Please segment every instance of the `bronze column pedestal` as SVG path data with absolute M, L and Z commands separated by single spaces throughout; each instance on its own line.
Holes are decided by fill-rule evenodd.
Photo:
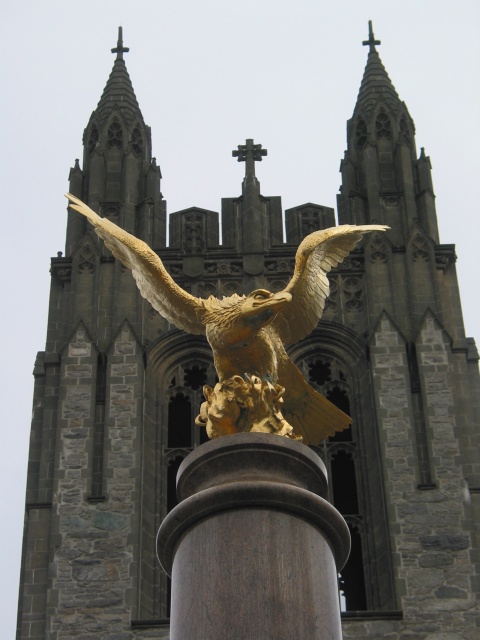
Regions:
M 215 439 L 199 447 L 184 460 L 178 472 L 177 491 L 180 502 L 168 515 L 160 527 L 157 543 L 160 564 L 172 578 L 171 640 L 340 640 L 341 630 L 337 575 L 348 557 L 350 540 L 347 525 L 336 509 L 324 499 L 327 483 L 324 465 L 314 452 L 299 442 L 271 434 L 243 433 Z

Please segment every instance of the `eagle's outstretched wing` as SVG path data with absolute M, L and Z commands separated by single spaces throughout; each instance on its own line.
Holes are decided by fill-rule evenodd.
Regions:
M 79 199 L 71 194 L 65 195 L 71 202 L 70 207 L 88 218 L 99 236 L 104 240 L 105 244 L 120 261 L 131 270 L 142 296 L 147 299 L 160 314 L 177 327 L 190 333 L 197 334 L 205 334 L 205 327 L 202 318 L 205 310 L 204 301 L 191 295 L 176 284 L 166 270 L 161 260 L 147 244 L 128 233 L 109 220 L 98 215 Z
M 329 282 L 326 273 L 340 264 L 355 247 L 365 233 L 373 231 L 385 231 L 389 227 L 382 225 L 366 225 L 360 226 L 342 225 L 325 230 L 316 231 L 307 236 L 300 244 L 296 253 L 294 274 L 284 291 L 292 294 L 292 302 L 284 307 L 272 323 L 277 330 L 283 342 L 287 346 L 295 343 L 307 336 L 313 331 L 322 315 L 326 299 L 329 294 Z

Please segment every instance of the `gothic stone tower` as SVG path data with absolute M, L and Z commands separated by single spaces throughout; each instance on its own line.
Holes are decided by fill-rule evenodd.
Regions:
M 387 234 L 373 234 L 331 276 L 332 293 L 319 328 L 289 352 L 308 380 L 354 419 L 353 426 L 316 449 L 329 469 L 331 499 L 344 516 L 352 534 L 352 554 L 339 579 L 345 638 L 473 640 L 478 632 L 478 518 L 480 483 L 478 410 L 480 398 L 478 358 L 473 339 L 465 338 L 459 299 L 453 245 L 439 244 L 430 161 L 423 151 L 416 157 L 414 123 L 382 66 L 370 28 L 368 59 L 355 110 L 347 128 L 347 150 L 341 164 L 342 186 L 338 199 L 339 223 L 385 223 L 392 228 Z M 18 639 L 109 638 L 135 639 L 168 637 L 169 585 L 155 558 L 155 536 L 162 518 L 175 504 L 175 474 L 182 459 L 205 438 L 193 422 L 201 401 L 203 384 L 216 381 L 210 351 L 203 338 L 188 336 L 168 324 L 140 297 L 130 272 L 114 259 L 79 215 L 69 211 L 65 255 L 51 259 L 52 283 L 46 347 L 36 359 L 34 408 L 27 489 L 25 538 L 20 593 Z M 287 238 L 283 240 L 281 199 L 262 196 L 254 165 L 267 153 L 250 139 L 233 154 L 246 164 L 241 196 L 222 199 L 222 240 L 219 244 L 218 213 L 195 207 L 170 215 L 170 245 L 166 246 L 166 205 L 160 190 L 160 170 L 151 154 L 150 130 L 145 124 L 126 69 L 121 31 L 113 69 L 101 98 L 85 129 L 83 167 L 77 161 L 70 173 L 70 192 L 155 248 L 178 284 L 197 296 L 226 295 L 265 286 L 274 291 L 283 288 L 291 275 L 296 247 L 306 233 L 335 225 L 333 209 L 308 202 L 285 212 Z

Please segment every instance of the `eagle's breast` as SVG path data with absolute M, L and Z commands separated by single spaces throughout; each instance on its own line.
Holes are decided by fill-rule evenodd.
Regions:
M 235 375 L 242 375 L 246 373 L 259 376 L 261 378 L 276 381 L 278 374 L 277 356 L 275 342 L 271 335 L 272 327 L 265 327 L 248 336 L 242 335 L 238 341 L 233 340 L 231 335 L 226 336 L 223 332 L 214 327 L 210 328 L 207 324 L 207 338 L 211 346 L 214 356 L 214 362 L 220 381 Z

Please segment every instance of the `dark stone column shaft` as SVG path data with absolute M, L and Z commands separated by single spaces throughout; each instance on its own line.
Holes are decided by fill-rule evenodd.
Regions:
M 341 633 L 337 574 L 347 559 L 349 547 L 349 533 L 343 518 L 320 494 L 326 495 L 326 482 L 324 466 L 316 454 L 302 444 L 281 437 L 264 434 L 238 434 L 217 439 L 199 447 L 181 465 L 176 482 L 181 503 L 163 521 L 158 537 L 158 551 L 161 564 L 172 578 L 171 640 L 257 640 L 292 640 L 341 639 Z

